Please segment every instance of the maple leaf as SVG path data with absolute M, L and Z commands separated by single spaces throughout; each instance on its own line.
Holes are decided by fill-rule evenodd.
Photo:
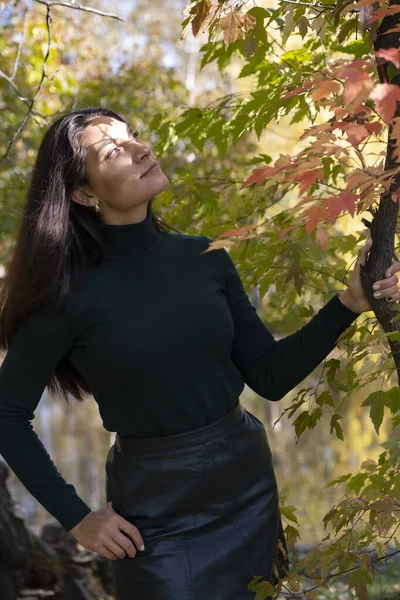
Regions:
M 326 251 L 328 246 L 328 232 L 326 228 L 322 227 L 317 227 L 316 232 L 316 240 L 319 245 Z
M 311 95 L 313 101 L 315 102 L 325 97 L 329 97 L 330 94 L 340 92 L 341 86 L 339 82 L 331 80 L 322 80 L 317 83 Z
M 366 138 L 370 135 L 370 133 L 367 128 L 364 124 L 349 123 L 347 129 L 347 138 L 351 144 L 355 146 L 362 142 Z
M 245 37 L 242 29 L 243 21 L 243 16 L 239 15 L 237 11 L 233 11 L 227 15 L 220 20 L 218 24 L 219 28 L 223 31 L 224 40 L 227 46 L 238 39 Z
M 257 226 L 258 225 L 248 225 L 237 229 L 233 229 L 222 233 L 217 237 L 223 238 L 228 237 L 237 236 L 245 232 L 254 230 Z
M 199 33 L 201 26 L 205 20 L 210 10 L 211 5 L 210 4 L 210 0 L 202 0 L 197 3 L 193 8 L 192 6 L 191 14 L 194 14 L 194 17 L 192 21 L 192 32 L 195 37 Z
M 323 205 L 326 209 L 329 221 L 332 223 L 336 222 L 339 215 L 342 211 L 343 207 L 341 203 L 336 196 L 332 196 L 324 200 Z
M 397 85 L 385 83 L 381 84 L 376 84 L 372 91 L 370 93 L 369 97 L 376 102 L 376 109 L 385 123 L 389 125 L 396 112 L 397 105 L 397 101 L 400 100 L 400 89 Z
M 281 229 L 278 233 L 281 237 L 282 236 L 286 233 L 294 229 L 296 229 L 296 226 L 294 225 L 290 226 L 288 226 Z
M 381 35 L 389 34 L 390 33 L 395 32 L 399 32 L 400 30 L 400 26 L 395 26 L 397 27 L 392 28 L 381 33 Z
M 366 6 L 368 6 L 376 2 L 376 0 L 361 0 L 352 6 L 353 10 L 355 8 L 360 8 Z M 379 3 L 382 5 L 383 4 L 385 0 L 383 0 Z
M 286 94 L 282 95 L 281 97 L 282 99 L 287 98 L 294 97 L 292 96 L 297 96 L 301 93 L 306 91 L 310 89 L 314 84 L 312 81 L 307 81 L 309 82 L 306 82 L 301 86 L 292 90 Z
M 332 72 L 338 77 L 344 78 L 351 77 L 355 69 L 359 70 L 364 67 L 372 68 L 376 66 L 374 62 L 369 61 L 361 59 L 356 59 L 345 65 L 340 64 L 332 69 Z
M 247 32 L 255 27 L 256 23 L 256 18 L 253 16 L 246 13 L 242 18 L 243 29 Z
M 368 130 L 370 134 L 376 134 L 380 133 L 383 127 L 382 124 L 377 121 L 373 121 L 375 122 L 365 123 L 364 124 L 364 125 Z
M 387 16 L 391 16 L 397 14 L 400 10 L 400 6 L 391 6 L 384 9 L 381 8 L 373 12 L 372 15 L 367 24 L 371 24 L 373 22 L 377 20 L 379 20 Z
M 308 137 L 312 135 L 315 136 L 320 136 L 320 134 L 330 130 L 330 124 L 328 123 L 324 123 L 324 124 L 312 126 L 305 130 L 301 136 L 299 137 L 299 141 L 301 141 Z
M 358 198 L 356 194 L 350 190 L 346 190 L 337 196 L 331 196 L 325 199 L 323 205 L 327 212 L 327 217 L 333 224 L 337 219 L 342 210 L 347 211 L 353 216 L 355 211 L 355 204 Z
M 355 208 L 355 204 L 357 200 L 357 195 L 353 192 L 349 191 L 345 191 L 340 194 L 339 199 L 344 209 L 348 211 L 352 216 L 354 216 Z
M 301 195 L 307 191 L 315 182 L 318 178 L 322 178 L 324 173 L 323 169 L 317 169 L 313 170 L 306 170 L 296 173 L 292 176 L 292 180 L 300 182 L 299 194 Z
M 362 185 L 371 180 L 370 175 L 360 170 L 354 170 L 349 176 L 347 180 L 347 191 L 352 191 L 358 188 Z
M 307 221 L 305 230 L 308 236 L 314 230 L 317 226 L 319 221 L 325 219 L 326 215 L 326 210 L 324 206 L 312 206 L 302 213 L 301 216 L 307 218 Z
M 359 104 L 368 98 L 370 93 L 374 86 L 374 83 L 370 75 L 366 72 L 355 69 L 351 69 L 351 71 L 345 82 L 344 86 L 345 90 L 344 95 L 344 102 L 347 104 Z
M 215 250 L 223 248 L 232 246 L 235 242 L 228 240 L 222 239 L 224 240 L 215 240 L 209 244 L 208 248 L 202 253 L 202 254 Z
M 386 61 L 392 62 L 399 70 L 400 66 L 400 52 L 398 48 L 392 47 L 393 48 L 385 49 L 381 49 L 377 51 L 375 53 L 378 58 L 382 58 Z
M 246 179 L 242 185 L 241 185 L 240 189 L 247 187 L 253 183 L 260 184 L 269 176 L 272 176 L 280 172 L 284 167 L 279 168 L 268 166 L 253 169 L 252 175 Z

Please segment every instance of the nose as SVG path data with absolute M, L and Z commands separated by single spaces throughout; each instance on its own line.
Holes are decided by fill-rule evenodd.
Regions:
M 139 164 L 144 158 L 148 157 L 151 153 L 151 148 L 145 144 L 139 141 L 132 139 L 127 142 L 128 148 L 130 151 L 134 161 Z

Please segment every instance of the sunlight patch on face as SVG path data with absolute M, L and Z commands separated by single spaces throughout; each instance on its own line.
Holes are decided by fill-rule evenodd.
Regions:
M 89 152 L 97 162 L 101 162 L 104 158 L 104 154 L 102 151 L 109 144 L 116 143 L 116 139 L 131 139 L 133 130 L 129 123 L 104 116 L 94 118 L 84 131 L 84 142 L 89 150 Z

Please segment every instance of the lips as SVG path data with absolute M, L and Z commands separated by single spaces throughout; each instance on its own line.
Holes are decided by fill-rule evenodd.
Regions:
M 153 162 L 142 175 L 141 177 L 143 177 L 144 176 L 154 168 L 158 166 L 158 162 Z

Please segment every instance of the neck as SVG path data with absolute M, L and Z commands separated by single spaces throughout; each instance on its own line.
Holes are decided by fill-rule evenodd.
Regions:
M 147 214 L 144 220 L 135 223 L 116 225 L 101 222 L 100 226 L 107 254 L 124 256 L 141 254 L 146 252 L 155 247 L 161 239 L 161 233 L 156 227 L 152 218 L 152 210 L 149 202 L 147 206 Z

